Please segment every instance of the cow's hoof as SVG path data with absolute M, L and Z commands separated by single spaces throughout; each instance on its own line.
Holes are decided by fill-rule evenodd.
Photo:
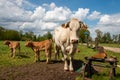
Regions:
M 65 61 L 65 59 L 63 58 L 60 60 Z
M 46 62 L 46 64 L 49 64 L 49 62 Z
M 70 70 L 70 73 L 73 73 L 74 71 L 75 70 Z
M 69 71 L 68 68 L 64 68 L 64 71 Z
M 64 68 L 64 72 L 70 71 L 67 69 L 65 70 Z
M 40 61 L 38 60 L 33 61 L 36 63 Z

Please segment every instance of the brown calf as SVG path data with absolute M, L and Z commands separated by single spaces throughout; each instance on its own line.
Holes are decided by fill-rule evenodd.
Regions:
M 46 40 L 39 42 L 35 42 L 29 41 L 25 43 L 25 46 L 28 47 L 32 48 L 32 49 L 35 53 L 35 62 L 39 61 L 40 60 L 39 55 L 40 51 L 43 50 L 45 51 L 46 56 L 47 60 L 46 58 L 46 63 L 50 62 L 49 61 L 49 57 L 50 59 L 51 57 L 52 43 L 52 41 L 50 40 Z
M 98 48 L 98 53 L 91 57 L 96 58 L 106 58 L 107 56 L 108 55 L 104 52 L 104 48 L 100 46 Z
M 16 50 L 18 47 L 19 53 L 18 51 L 18 55 L 20 55 L 20 43 L 17 41 L 13 41 L 5 40 L 4 43 L 5 45 L 9 45 L 7 46 L 11 49 L 11 53 L 10 56 L 14 58 L 16 54 Z

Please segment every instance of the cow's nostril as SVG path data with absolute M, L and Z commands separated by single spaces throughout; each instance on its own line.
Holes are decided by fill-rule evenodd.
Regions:
M 74 42 L 74 40 L 70 40 L 73 42 Z
M 76 43 L 78 43 L 78 40 L 76 40 Z
M 74 43 L 78 43 L 78 40 L 72 39 L 71 42 Z

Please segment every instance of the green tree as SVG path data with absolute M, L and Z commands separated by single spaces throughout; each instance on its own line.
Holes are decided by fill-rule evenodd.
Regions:
M 5 39 L 10 40 L 20 40 L 19 32 L 14 30 L 5 30 L 3 36 L 3 40 L 7 40 Z
M 90 35 L 90 31 L 88 30 L 82 29 L 81 31 L 80 29 L 80 33 L 79 37 L 81 42 L 85 42 L 87 40 L 85 40 L 87 36 L 87 39 Z M 87 31 L 88 34 L 87 35 L 85 34 Z
M 108 31 L 106 34 L 105 32 L 102 38 L 102 42 L 105 43 L 111 43 L 112 41 L 111 35 Z
M 102 33 L 103 35 L 102 31 L 101 31 L 98 29 L 95 30 L 95 31 L 97 35 L 98 41 L 100 41 L 101 43 L 102 37 Z
M 3 35 L 5 30 L 1 25 L 0 27 L 0 40 L 3 40 Z

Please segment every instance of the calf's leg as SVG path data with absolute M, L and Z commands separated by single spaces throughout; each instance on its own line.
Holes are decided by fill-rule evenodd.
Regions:
M 50 54 L 48 50 L 45 50 L 46 58 L 46 62 L 48 65 L 49 61 Z
M 18 51 L 18 55 L 20 58 L 20 46 L 18 49 L 19 53 Z
M 11 48 L 10 58 L 11 57 L 13 57 L 13 48 Z
M 39 55 L 39 51 L 35 52 L 35 61 L 33 62 L 37 62 L 40 61 Z
M 16 52 L 15 48 L 14 50 L 13 48 L 13 56 L 11 57 L 15 58 Z

